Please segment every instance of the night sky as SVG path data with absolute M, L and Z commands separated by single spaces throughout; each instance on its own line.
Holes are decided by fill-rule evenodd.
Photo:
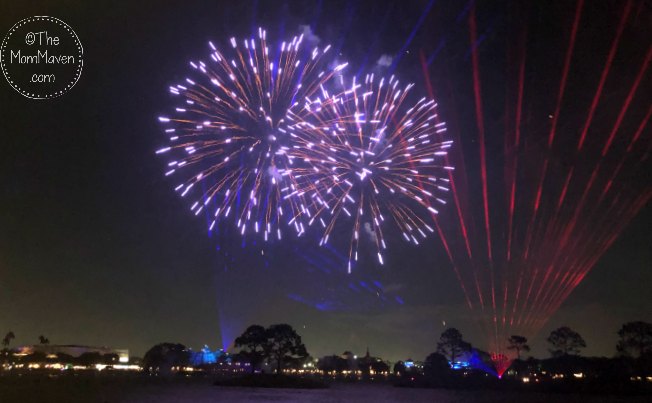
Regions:
M 15 344 L 34 344 L 41 333 L 55 344 L 111 345 L 139 356 L 155 343 L 176 340 L 192 347 L 226 347 L 248 324 L 290 323 L 299 331 L 313 357 L 350 350 L 361 355 L 366 348 L 387 359 L 422 359 L 436 348 L 436 341 L 446 326 L 458 327 L 471 342 L 485 349 L 486 337 L 477 330 L 451 266 L 436 237 L 419 247 L 396 242 L 384 266 L 363 263 L 351 274 L 346 274 L 346 250 L 319 248 L 310 240 L 286 241 L 265 246 L 231 232 L 207 235 L 205 220 L 194 216 L 173 190 L 174 182 L 163 176 L 166 162 L 153 152 L 167 143 L 157 118 L 173 107 L 167 86 L 185 77 L 189 59 L 206 56 L 208 39 L 224 45 L 231 35 L 242 37 L 262 26 L 275 38 L 296 36 L 306 24 L 323 43 L 331 43 L 357 71 L 382 71 L 376 60 L 387 54 L 396 64 L 395 74 L 426 92 L 418 53 L 429 56 L 429 74 L 445 119 L 454 120 L 461 136 L 475 131 L 472 76 L 467 19 L 472 1 L 304 1 L 178 2 L 175 6 L 133 2 L 36 1 L 0 5 L 0 31 L 4 35 L 19 19 L 40 14 L 58 17 L 73 27 L 84 47 L 84 68 L 78 84 L 61 98 L 40 101 L 24 98 L 1 79 L 0 89 L 0 332 L 15 331 Z M 652 226 L 652 207 L 648 202 L 531 343 L 535 356 L 547 356 L 545 337 L 551 329 L 568 324 L 587 339 L 586 355 L 614 355 L 617 329 L 628 320 L 652 321 L 652 256 L 649 230 Z M 538 6 L 516 12 L 514 4 L 500 6 L 477 2 L 478 44 L 488 138 L 503 135 L 496 127 L 504 115 L 505 47 L 518 39 L 514 33 L 522 15 L 534 27 L 526 45 L 533 64 L 542 63 L 526 96 L 530 113 L 546 116 L 552 112 L 575 2 L 559 2 L 547 9 Z M 623 2 L 601 1 L 585 7 L 575 58 L 581 69 L 570 75 L 567 114 L 583 119 Z M 652 9 L 636 0 L 613 72 L 629 84 L 651 42 Z M 648 68 L 622 130 L 632 131 L 651 103 L 652 75 Z M 609 81 L 604 97 L 618 109 L 629 85 Z M 649 158 L 641 174 L 628 178 L 635 192 L 651 191 Z M 652 131 L 649 124 L 642 133 L 639 146 L 648 148 Z M 560 138 L 579 124 L 570 118 L 561 129 Z

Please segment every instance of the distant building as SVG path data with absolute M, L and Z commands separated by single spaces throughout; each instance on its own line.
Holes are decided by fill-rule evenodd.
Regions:
M 389 375 L 389 365 L 380 358 L 371 356 L 368 346 L 364 357 L 357 358 L 357 369 L 366 375 Z
M 190 363 L 194 366 L 215 364 L 220 361 L 227 359 L 227 355 L 222 349 L 211 351 L 209 347 L 206 344 L 200 351 L 196 352 L 191 352 Z
M 422 374 L 424 369 L 424 362 L 420 361 L 416 361 L 411 358 L 409 358 L 404 361 L 400 361 L 396 362 L 393 368 L 394 375 L 401 376 L 407 373 L 407 375 Z
M 23 356 L 38 353 L 42 353 L 46 355 L 66 354 L 74 357 L 78 357 L 85 353 L 98 353 L 102 355 L 117 355 L 120 363 L 129 363 L 129 349 L 116 349 L 104 346 L 102 347 L 84 346 L 78 345 L 61 345 L 39 344 L 37 345 L 30 345 L 18 347 L 14 349 L 16 356 Z

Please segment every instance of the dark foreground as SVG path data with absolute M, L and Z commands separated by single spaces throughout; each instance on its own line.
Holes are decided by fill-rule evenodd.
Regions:
M 138 378 L 122 379 L 95 377 L 82 378 L 70 377 L 51 378 L 47 377 L 20 377 L 0 378 L 0 403 L 63 402 L 69 403 L 82 402 L 136 402 L 151 403 L 208 402 L 227 402 L 231 403 L 248 402 L 315 402 L 319 403 L 346 402 L 380 403 L 387 402 L 528 402 L 650 402 L 651 396 L 615 396 L 576 394 L 561 394 L 518 391 L 477 390 L 473 391 L 437 389 L 400 388 L 385 384 L 371 384 L 355 383 L 351 384 L 335 383 L 326 389 L 276 389 L 214 386 L 210 379 L 186 379 L 167 381 L 159 379 Z

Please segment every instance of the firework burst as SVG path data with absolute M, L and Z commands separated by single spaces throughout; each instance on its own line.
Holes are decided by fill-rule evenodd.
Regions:
M 423 98 L 411 106 L 407 106 L 412 83 L 402 88 L 394 77 L 375 79 L 373 75 L 367 75 L 363 83 L 357 83 L 355 77 L 349 87 L 344 86 L 333 96 L 322 86 L 319 96 L 305 98 L 304 102 L 290 109 L 285 119 L 286 123 L 280 130 L 291 137 L 293 144 L 286 152 L 295 186 L 293 190 L 282 197 L 287 200 L 295 199 L 309 226 L 318 223 L 324 231 L 319 244 L 326 244 L 340 228 L 350 228 L 350 234 L 343 235 L 350 239 L 348 269 L 358 260 L 358 248 L 362 237 L 369 239 L 376 246 L 378 262 L 383 265 L 383 250 L 387 248 L 385 222 L 390 221 L 406 241 L 416 244 L 434 230 L 434 216 L 437 212 L 436 205 L 445 204 L 442 194 L 448 190 L 448 180 L 443 173 L 451 167 L 445 165 L 444 158 L 452 142 L 443 140 L 447 126 L 438 118 L 436 101 Z
M 173 115 L 158 118 L 164 125 L 171 144 L 156 152 L 172 155 L 166 175 L 174 175 L 181 179 L 175 189 L 181 196 L 191 198 L 191 211 L 196 215 L 209 208 L 213 216 L 209 221 L 209 230 L 213 230 L 217 222 L 232 216 L 241 234 L 251 231 L 264 234 L 265 241 L 272 236 L 281 239 L 281 223 L 284 215 L 297 216 L 299 207 L 292 199 L 282 204 L 281 189 L 292 189 L 293 183 L 286 171 L 286 137 L 278 130 L 289 107 L 298 100 L 309 97 L 346 65 L 330 67 L 324 56 L 331 46 L 306 50 L 302 35 L 271 49 L 267 44 L 265 31 L 259 28 L 257 38 L 239 41 L 233 37 L 223 52 L 209 41 L 210 53 L 206 61 L 190 61 L 192 74 L 181 83 L 170 87 L 170 93 L 179 98 Z M 303 232 L 302 226 L 295 224 L 296 231 Z

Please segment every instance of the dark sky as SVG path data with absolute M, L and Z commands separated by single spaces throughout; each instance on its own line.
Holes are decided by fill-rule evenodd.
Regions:
M 224 44 L 231 35 L 246 36 L 261 24 L 276 38 L 298 34 L 300 25 L 309 25 L 324 43 L 332 43 L 353 66 L 373 72 L 382 54 L 396 58 L 430 2 L 327 1 L 179 2 L 175 6 L 133 2 L 40 1 L 0 5 L 0 32 L 5 33 L 21 18 L 45 14 L 63 19 L 75 30 L 84 47 L 84 67 L 80 80 L 70 92 L 56 99 L 40 101 L 24 98 L 1 79 L 0 94 L 0 332 L 15 331 L 17 344 L 34 344 L 41 333 L 57 344 L 113 345 L 141 355 L 155 342 L 178 341 L 196 348 L 206 343 L 215 348 L 231 342 L 248 324 L 288 322 L 298 329 L 313 356 L 350 350 L 362 354 L 365 348 L 388 359 L 422 358 L 435 349 L 436 341 L 445 325 L 458 327 L 482 349 L 487 338 L 473 327 L 473 314 L 465 308 L 462 291 L 436 238 L 419 248 L 398 244 L 383 267 L 368 265 L 347 276 L 343 251 L 322 249 L 307 241 L 275 243 L 264 250 L 252 240 L 244 244 L 237 234 L 207 235 L 204 221 L 193 216 L 163 174 L 164 162 L 153 153 L 166 142 L 156 118 L 173 107 L 166 86 L 185 76 L 189 59 L 206 56 L 208 39 Z M 534 355 L 546 355 L 545 338 L 550 329 L 567 323 L 587 339 L 586 355 L 613 355 L 617 328 L 629 320 L 652 321 L 652 256 L 649 230 L 652 226 L 652 209 L 648 203 L 532 342 Z M 530 113 L 546 116 L 552 111 L 575 4 L 515 11 L 516 5 L 491 6 L 479 1 L 477 18 L 487 137 L 503 135 L 493 131 L 504 116 L 504 93 L 510 76 L 504 72 L 505 49 L 518 41 L 518 27 L 532 23 L 534 33 L 526 40 L 532 63 L 544 66 L 528 77 L 533 84 L 526 94 Z M 472 76 L 467 19 L 470 1 L 435 1 L 398 62 L 395 73 L 426 92 L 418 52 L 432 57 L 429 72 L 445 118 L 457 121 L 458 132 L 475 136 Z M 586 100 L 593 92 L 621 10 L 620 2 L 608 1 L 588 6 L 580 28 L 577 56 L 581 69 L 570 76 L 569 99 L 584 99 L 579 107 L 570 102 L 566 113 L 582 117 L 568 120 L 559 137 L 563 138 L 586 115 Z M 629 84 L 650 43 L 651 8 L 636 1 L 613 71 Z M 650 104 L 651 82 L 648 70 L 623 128 L 631 132 Z M 649 159 L 640 173 L 627 178 L 634 192 L 650 191 Z M 604 97 L 618 109 L 628 85 L 610 81 Z M 650 124 L 641 135 L 643 147 L 650 146 Z

